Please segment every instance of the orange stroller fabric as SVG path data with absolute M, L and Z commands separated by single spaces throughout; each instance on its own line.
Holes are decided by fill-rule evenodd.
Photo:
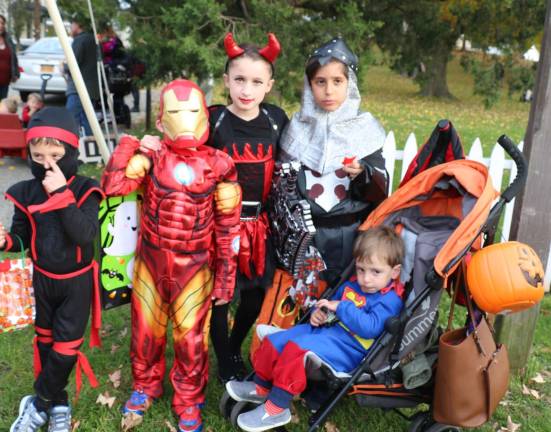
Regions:
M 358 229 L 365 230 L 371 227 L 382 224 L 391 214 L 401 209 L 418 206 L 424 216 L 436 215 L 457 217 L 462 221 L 447 241 L 435 258 L 434 265 L 436 272 L 441 276 L 445 278 L 453 272 L 460 262 L 451 265 L 451 261 L 462 253 L 471 242 L 488 218 L 492 202 L 500 194 L 493 188 L 487 167 L 481 163 L 469 160 L 457 160 L 430 168 L 414 177 L 376 208 Z M 455 189 L 445 190 L 434 190 L 435 185 L 442 179 L 452 177 L 469 193 L 478 200 L 468 214 L 463 214 L 463 198 Z

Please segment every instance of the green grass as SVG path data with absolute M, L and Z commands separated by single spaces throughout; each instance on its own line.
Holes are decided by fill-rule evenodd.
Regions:
M 131 376 L 128 349 L 130 341 L 130 331 L 123 336 L 124 329 L 130 329 L 129 306 L 124 306 L 118 309 L 104 312 L 104 322 L 103 349 L 90 350 L 87 346 L 83 350 L 89 357 L 100 383 L 96 390 L 84 385 L 79 401 L 74 408 L 74 417 L 81 422 L 78 431 L 91 431 L 114 432 L 120 430 L 120 408 L 128 396 L 131 388 Z M 551 296 L 545 296 L 535 334 L 533 349 L 524 376 L 513 376 L 508 394 L 505 399 L 507 405 L 499 407 L 491 421 L 487 425 L 474 430 L 487 432 L 495 430 L 494 424 L 507 425 L 507 415 L 516 423 L 522 423 L 522 431 L 549 431 L 551 426 L 551 411 L 548 407 L 551 400 L 551 376 L 546 376 L 546 384 L 536 384 L 529 381 L 537 372 L 551 374 Z M 2 403 L 0 407 L 0 430 L 7 430 L 17 413 L 18 402 L 22 396 L 32 392 L 32 328 L 0 336 L 0 391 Z M 407 422 L 394 412 L 385 412 L 379 409 L 359 408 L 352 398 L 346 398 L 331 415 L 330 421 L 342 431 L 359 431 L 382 432 L 407 430 Z M 218 414 L 218 401 L 223 390 L 213 375 L 214 365 L 211 369 L 211 377 L 207 390 L 207 402 L 203 413 L 209 431 L 232 431 L 232 427 Z M 165 384 L 166 393 L 149 411 L 143 423 L 136 431 L 158 431 L 169 430 L 165 425 L 166 419 L 175 424 L 170 406 L 171 390 L 167 380 Z M 301 422 L 288 427 L 288 431 L 306 431 L 307 413 L 299 403 L 295 403 Z M 98 394 L 106 391 L 117 398 L 114 407 L 110 408 L 95 403 Z M 120 387 L 116 390 L 108 380 L 108 374 L 121 367 L 123 373 Z M 522 383 L 540 392 L 540 401 L 522 394 Z M 74 382 L 72 378 L 69 387 L 70 394 L 74 394 Z M 172 350 L 168 348 L 168 366 L 172 361 Z M 120 347 L 111 355 L 112 344 Z
M 479 97 L 472 95 L 473 84 L 471 75 L 465 74 L 456 58 L 448 64 L 448 81 L 449 89 L 456 99 L 452 100 L 443 100 L 432 98 L 424 98 L 418 95 L 418 88 L 412 81 L 397 74 L 390 74 L 385 66 L 373 66 L 368 69 L 362 92 L 364 107 L 380 120 L 387 131 L 394 131 L 398 147 L 402 148 L 410 132 L 415 133 L 418 143 L 424 142 L 430 135 L 438 120 L 445 118 L 451 120 L 458 132 L 467 151 L 475 139 L 479 137 L 486 151 L 484 156 L 489 156 L 488 149 L 492 148 L 499 136 L 506 134 L 516 142 L 522 141 L 527 125 L 530 105 L 502 95 L 499 103 L 487 111 L 483 106 Z
M 528 119 L 529 106 L 505 98 L 492 110 L 485 110 L 478 98 L 472 96 L 472 81 L 461 69 L 457 61 L 453 60 L 449 67 L 449 87 L 458 100 L 444 101 L 420 98 L 417 94 L 417 87 L 408 80 L 391 73 L 383 66 L 373 66 L 368 70 L 363 91 L 364 107 L 380 119 L 387 131 L 394 130 L 399 148 L 403 145 L 409 133 L 415 132 L 419 144 L 428 137 L 439 119 L 448 118 L 453 121 L 467 149 L 476 137 L 480 137 L 487 153 L 497 138 L 505 132 L 517 142 L 523 138 Z M 83 350 L 89 357 L 100 383 L 98 390 L 85 385 L 78 402 L 74 408 L 74 418 L 81 422 L 78 431 L 120 431 L 120 418 L 119 409 L 129 395 L 132 381 L 128 351 L 130 339 L 130 316 L 128 306 L 104 313 L 105 334 L 102 349 L 91 351 L 87 346 Z M 551 375 L 546 377 L 548 383 L 538 384 L 528 381 L 538 372 L 551 372 L 551 297 L 546 296 L 543 301 L 532 352 L 523 375 L 514 376 L 506 399 L 507 405 L 499 407 L 492 420 L 485 426 L 475 430 L 487 432 L 499 429 L 496 425 L 506 426 L 509 414 L 515 423 L 522 423 L 522 431 L 551 431 L 551 411 L 548 407 L 551 400 Z M 18 402 L 23 395 L 31 393 L 33 380 L 32 363 L 32 328 L 0 336 L 0 430 L 7 430 L 17 413 Z M 396 414 L 376 409 L 359 408 L 352 398 L 347 398 L 329 418 L 341 431 L 359 431 L 382 432 L 407 430 L 407 422 Z M 171 388 L 167 380 L 165 396 L 154 405 L 137 431 L 167 431 L 166 420 L 176 425 L 170 406 Z M 232 427 L 218 413 L 218 401 L 223 389 L 212 375 L 207 390 L 207 400 L 204 415 L 208 432 L 231 431 Z M 300 423 L 287 427 L 291 431 L 306 431 L 307 412 L 296 402 Z M 95 403 L 97 395 L 106 391 L 117 398 L 112 409 Z M 122 378 L 120 387 L 115 389 L 108 379 L 108 374 L 122 366 Z M 103 167 L 97 165 L 83 165 L 80 173 L 98 178 Z M 540 401 L 522 394 L 523 383 L 540 392 Z M 284 105 L 288 112 L 297 111 L 297 102 Z M 69 392 L 74 395 L 74 381 L 71 377 Z M 170 347 L 167 354 L 171 365 L 173 353 Z M 110 349 L 114 343 L 120 347 L 113 354 Z M 211 375 L 216 371 L 212 362 Z M 126 327 L 127 335 L 121 334 Z M 136 130 L 138 137 L 143 132 Z

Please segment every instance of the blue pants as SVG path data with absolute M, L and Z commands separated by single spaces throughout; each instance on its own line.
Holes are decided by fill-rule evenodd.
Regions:
M 92 135 L 91 127 L 85 114 L 85 112 L 79 97 L 77 93 L 74 93 L 67 95 L 66 104 L 66 109 L 70 111 L 73 115 L 76 121 L 79 126 L 79 129 L 84 128 L 84 132 L 86 136 Z

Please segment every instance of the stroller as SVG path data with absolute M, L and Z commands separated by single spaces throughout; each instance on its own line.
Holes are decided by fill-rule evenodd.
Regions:
M 131 66 L 127 55 L 122 58 L 104 65 L 109 89 L 113 96 L 113 109 L 117 123 L 122 124 L 127 128 L 131 128 L 131 119 L 130 108 L 124 103 L 124 97 L 132 92 L 132 83 Z
M 399 316 L 387 320 L 384 331 L 376 340 L 358 367 L 348 374 L 338 373 L 314 357 L 308 358 L 307 373 L 309 379 L 324 381 L 329 388 L 326 397 L 309 418 L 309 431 L 319 430 L 337 403 L 347 394 L 355 395 L 359 405 L 394 410 L 410 421 L 408 432 L 427 432 L 460 431 L 458 427 L 441 424 L 434 421 L 431 410 L 418 412 L 408 417 L 398 409 L 416 407 L 421 404 L 432 405 L 434 386 L 434 364 L 428 367 L 429 380 L 419 386 L 405 386 L 405 375 L 399 365 L 410 355 L 421 354 L 436 361 L 438 346 L 438 307 L 443 288 L 455 277 L 455 271 L 469 252 L 479 247 L 483 236 L 486 245 L 492 242 L 502 209 L 523 187 L 526 177 L 526 162 L 517 147 L 505 135 L 497 141 L 513 159 L 518 169 L 517 177 L 492 207 L 492 203 L 498 194 L 493 188 L 486 166 L 474 161 L 458 160 L 439 164 L 414 176 L 372 212 L 360 228 L 364 230 L 376 225 L 400 226 L 406 247 L 406 257 L 403 264 L 402 280 L 406 282 L 405 306 Z M 249 402 L 234 402 L 226 392 L 220 402 L 220 412 L 236 426 L 238 414 L 252 409 Z M 336 286 L 325 291 L 324 297 L 329 297 L 339 285 L 351 276 L 354 270 L 354 263 L 351 263 Z M 256 331 L 266 334 L 268 329 L 261 327 Z M 308 319 L 307 314 L 301 322 Z

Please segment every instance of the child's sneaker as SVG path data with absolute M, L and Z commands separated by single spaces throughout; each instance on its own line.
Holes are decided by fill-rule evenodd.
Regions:
M 19 416 L 11 426 L 10 428 L 10 432 L 34 432 L 39 430 L 47 422 L 48 418 L 46 413 L 37 410 L 34 404 L 34 396 L 29 395 L 22 398 L 19 408 Z
M 181 432 L 201 432 L 203 429 L 200 407 L 198 405 L 194 405 L 185 408 L 184 412 L 179 416 L 178 431 Z
M 257 389 L 256 385 L 254 381 L 237 381 L 233 380 L 226 383 L 226 389 L 228 393 L 232 399 L 239 402 L 244 401 L 258 404 L 263 403 L 266 399 L 268 395 L 260 395 L 257 393 Z
M 142 391 L 138 390 L 134 390 L 122 409 L 123 416 L 132 413 L 143 416 L 145 412 L 151 406 L 153 399 L 146 394 Z
M 48 432 L 71 432 L 71 410 L 70 406 L 64 405 L 56 405 L 49 410 L 49 421 Z
M 290 422 L 291 420 L 291 414 L 290 409 L 284 409 L 278 414 L 270 415 L 266 410 L 266 404 L 261 404 L 254 410 L 238 415 L 237 422 L 238 426 L 243 430 L 249 432 L 259 432 L 282 426 Z

